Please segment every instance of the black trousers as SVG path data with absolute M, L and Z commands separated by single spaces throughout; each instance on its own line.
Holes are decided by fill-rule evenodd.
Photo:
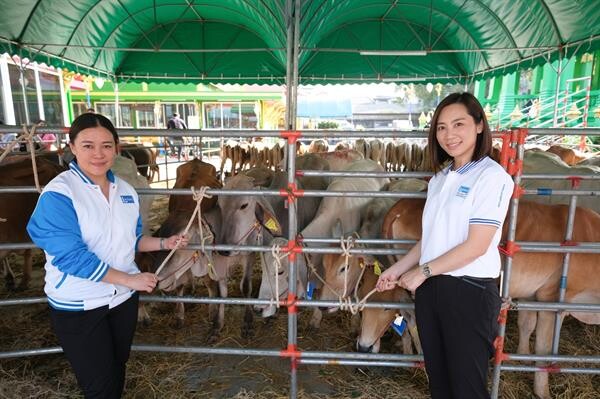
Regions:
M 120 398 L 124 388 L 126 367 L 137 322 L 138 293 L 134 293 L 132 297 L 125 302 L 114 308 L 110 309 L 106 306 L 88 311 L 76 312 L 62 311 L 51 308 L 51 321 L 53 329 L 65 354 L 73 369 L 79 385 L 87 399 L 98 398 Z
M 494 354 L 493 342 L 497 334 L 498 326 L 497 319 L 501 303 L 496 282 L 440 275 L 429 278 L 416 290 L 415 302 L 416 320 L 425 360 L 425 365 L 429 381 L 430 392 L 433 399 L 458 399 L 489 398 L 487 383 L 489 360 Z

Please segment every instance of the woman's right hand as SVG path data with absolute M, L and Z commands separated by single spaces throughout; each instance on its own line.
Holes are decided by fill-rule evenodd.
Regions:
M 137 291 L 143 291 L 151 293 L 157 285 L 158 279 L 156 275 L 152 273 L 148 273 L 144 272 L 146 273 L 130 274 L 128 280 L 128 287 Z
M 386 270 L 380 275 L 378 280 L 376 284 L 376 288 L 378 292 L 390 290 L 397 286 L 397 283 L 400 276 L 400 272 L 397 267 L 392 266 Z

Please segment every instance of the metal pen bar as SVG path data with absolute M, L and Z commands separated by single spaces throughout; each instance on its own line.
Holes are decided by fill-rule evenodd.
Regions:
M 557 372 L 571 374 L 600 374 L 600 368 L 582 368 L 562 367 L 559 369 L 553 371 L 543 367 L 529 366 L 503 365 L 499 367 L 503 371 L 531 372 Z

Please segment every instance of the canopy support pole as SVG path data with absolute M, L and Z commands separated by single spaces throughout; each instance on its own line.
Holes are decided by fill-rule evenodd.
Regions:
M 557 128 L 558 124 L 558 111 L 559 95 L 561 76 L 563 70 L 562 65 L 563 60 L 562 55 L 562 51 L 559 50 L 558 67 L 556 71 L 557 73 L 556 83 L 554 97 L 554 102 L 553 123 L 553 127 Z

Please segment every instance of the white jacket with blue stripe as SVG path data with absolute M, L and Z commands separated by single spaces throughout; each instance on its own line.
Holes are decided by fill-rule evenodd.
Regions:
M 61 310 L 78 311 L 93 309 L 107 305 L 111 308 L 127 300 L 135 292 L 127 287 L 101 282 L 109 267 L 130 274 L 140 273 L 134 261 L 135 249 L 141 236 L 142 226 L 139 211 L 139 198 L 133 187 L 109 171 L 107 175 L 110 182 L 109 201 L 103 194 L 99 186 L 95 185 L 81 170 L 75 162 L 71 162 L 69 170 L 62 173 L 51 181 L 44 189 L 28 224 L 27 230 L 34 243 L 44 250 L 46 257 L 45 292 L 51 307 Z

